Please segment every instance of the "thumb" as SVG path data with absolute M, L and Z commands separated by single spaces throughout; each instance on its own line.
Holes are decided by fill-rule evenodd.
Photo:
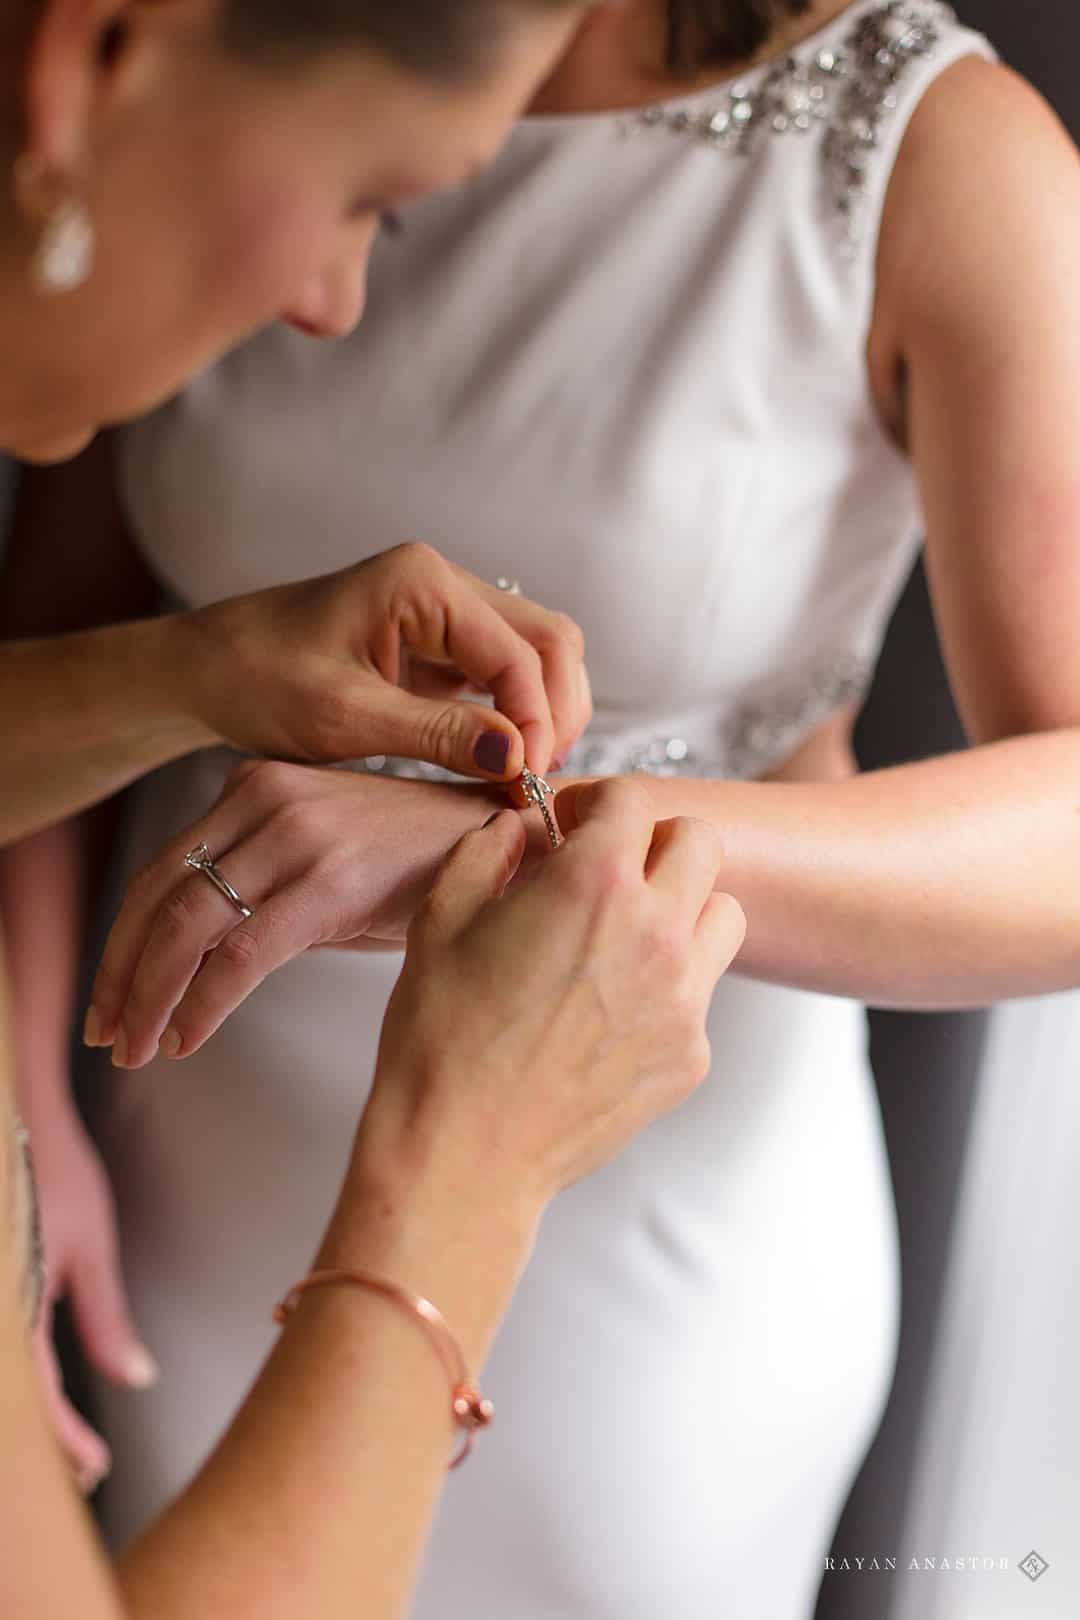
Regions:
M 88 1358 L 99 1371 L 115 1383 L 139 1390 L 147 1389 L 157 1382 L 159 1375 L 157 1364 L 136 1330 L 114 1250 L 101 1249 L 83 1254 L 71 1265 L 69 1279 L 69 1301 L 81 1343 Z
M 374 684 L 365 683 L 357 708 L 360 717 L 356 751 L 363 756 L 383 754 L 426 761 L 463 775 L 504 782 L 520 776 L 524 763 L 524 743 L 518 730 L 506 716 L 482 704 L 465 700 L 452 701 L 423 698 L 379 680 Z
M 560 831 L 565 838 L 578 829 L 586 819 L 588 812 L 589 796 L 597 785 L 595 780 L 585 779 L 568 784 L 557 791 L 553 806 L 554 815 Z
M 58 1362 L 50 1334 L 37 1333 L 34 1342 L 34 1356 L 44 1407 L 56 1438 L 76 1475 L 81 1488 L 89 1494 L 108 1473 L 112 1464 L 109 1449 L 104 1441 L 79 1414 L 65 1395 Z
M 521 815 L 507 809 L 492 816 L 484 827 L 463 837 L 445 860 L 421 914 L 428 929 L 447 938 L 466 929 L 486 903 L 499 897 L 518 869 L 526 844 L 526 831 Z

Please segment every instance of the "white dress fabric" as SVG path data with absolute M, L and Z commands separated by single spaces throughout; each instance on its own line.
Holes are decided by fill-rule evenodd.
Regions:
M 354 338 L 330 347 L 277 328 L 196 381 L 179 400 L 121 438 L 120 483 L 135 537 L 169 593 L 187 604 L 336 568 L 410 538 L 423 538 L 481 577 L 508 576 L 585 627 L 597 715 L 570 768 L 752 777 L 770 770 L 834 708 L 864 689 L 920 529 L 910 469 L 885 439 L 869 397 L 864 350 L 873 306 L 876 226 L 906 121 L 931 81 L 960 57 L 990 48 L 931 0 L 863 0 L 778 64 L 649 112 L 526 120 L 493 168 L 462 191 L 407 208 L 403 233 L 376 249 L 366 319 Z M 499 1421 L 445 1492 L 412 1615 L 422 1620 L 807 1620 L 836 1518 L 879 1421 L 891 1380 L 899 1315 L 895 1215 L 859 1005 L 729 976 L 709 1014 L 715 1069 L 687 1106 L 649 1129 L 613 1165 L 557 1200 L 484 1375 Z M 149 1396 L 101 1392 L 116 1465 L 105 1503 L 111 1534 L 122 1540 L 190 1476 L 212 1445 L 272 1341 L 271 1304 L 307 1266 L 333 1200 L 368 1083 L 397 957 L 318 952 L 277 973 L 193 1060 L 103 1080 L 100 1137 L 116 1182 L 126 1266 L 139 1320 L 165 1371 Z M 127 858 L 133 866 L 211 804 L 232 761 L 221 752 L 175 764 L 139 789 Z

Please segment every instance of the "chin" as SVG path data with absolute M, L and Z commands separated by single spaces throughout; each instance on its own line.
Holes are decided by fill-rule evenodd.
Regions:
M 93 426 L 67 432 L 62 436 L 50 437 L 10 446 L 11 453 L 23 462 L 35 465 L 52 465 L 73 459 L 83 451 L 93 440 L 98 430 Z

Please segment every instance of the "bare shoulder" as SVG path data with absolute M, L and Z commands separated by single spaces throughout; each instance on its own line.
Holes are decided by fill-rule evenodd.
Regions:
M 1026 81 L 1007 68 L 973 55 L 954 64 L 933 83 L 916 108 L 901 146 L 887 192 L 878 250 L 877 293 L 869 356 L 876 389 L 903 356 L 913 336 L 948 327 L 954 341 L 966 327 L 973 340 L 984 338 L 990 322 L 1023 299 L 1075 281 L 1080 269 L 1080 162 L 1073 140 L 1043 97 Z

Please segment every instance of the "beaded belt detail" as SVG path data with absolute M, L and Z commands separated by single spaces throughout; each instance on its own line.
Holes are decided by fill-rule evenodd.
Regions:
M 642 773 L 654 776 L 751 780 L 768 773 L 790 756 L 801 742 L 838 709 L 865 696 L 873 673 L 873 662 L 854 654 L 831 654 L 800 675 L 775 684 L 767 696 L 744 702 L 726 722 L 719 723 L 710 746 L 702 747 L 677 734 L 642 739 L 587 733 L 569 753 L 565 766 L 567 775 L 620 775 Z M 379 755 L 358 762 L 369 773 L 443 782 L 461 780 L 437 766 Z

